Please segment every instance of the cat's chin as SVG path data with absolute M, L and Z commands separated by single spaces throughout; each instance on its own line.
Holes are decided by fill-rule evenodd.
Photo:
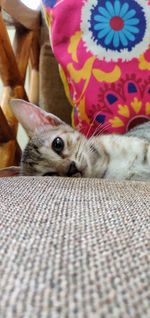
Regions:
M 81 178 L 82 177 L 82 173 L 80 172 L 79 172 L 75 174 L 70 177 L 77 178 Z
M 81 176 L 79 177 L 88 178 L 104 178 L 108 163 L 108 159 L 107 155 L 101 153 L 99 156 L 96 154 L 95 154 L 89 158 L 88 157 L 88 162 L 86 166 L 82 169 Z

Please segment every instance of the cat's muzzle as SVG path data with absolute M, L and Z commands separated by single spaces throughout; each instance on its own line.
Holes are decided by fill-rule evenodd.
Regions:
M 69 177 L 81 177 L 81 172 L 78 170 L 74 161 L 72 161 L 69 167 L 69 169 L 67 175 Z

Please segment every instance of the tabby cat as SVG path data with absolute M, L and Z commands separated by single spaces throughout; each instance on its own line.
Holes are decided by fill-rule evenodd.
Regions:
M 61 176 L 76 177 L 88 177 L 123 180 L 150 180 L 150 122 L 138 126 L 125 135 L 100 135 L 87 138 L 63 122 L 55 116 L 46 112 L 33 104 L 20 100 L 15 99 L 11 101 L 11 107 L 15 116 L 25 129 L 29 137 L 29 141 L 23 153 L 21 163 L 21 175 Z

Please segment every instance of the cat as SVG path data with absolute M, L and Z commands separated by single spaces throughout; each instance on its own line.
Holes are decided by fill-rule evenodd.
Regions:
M 150 122 L 141 125 L 136 127 L 131 131 L 125 135 L 102 135 L 94 136 L 88 139 L 83 135 L 69 126 L 57 117 L 49 113 L 30 103 L 17 99 L 10 101 L 12 111 L 18 120 L 22 125 L 26 131 L 29 137 L 29 141 L 23 153 L 21 161 L 21 175 L 28 176 L 58 176 L 75 177 L 100 178 L 118 180 L 139 180 L 150 181 Z

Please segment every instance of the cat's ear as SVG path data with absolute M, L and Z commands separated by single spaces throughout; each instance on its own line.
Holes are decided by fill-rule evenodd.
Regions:
M 12 99 L 10 102 L 10 106 L 12 110 L 13 114 L 14 114 L 18 121 L 24 128 L 29 136 L 31 136 L 35 133 L 36 129 L 37 129 L 46 125 L 57 126 L 64 124 L 65 124 L 63 121 L 54 115 L 43 110 L 37 106 L 23 100 L 17 99 Z

